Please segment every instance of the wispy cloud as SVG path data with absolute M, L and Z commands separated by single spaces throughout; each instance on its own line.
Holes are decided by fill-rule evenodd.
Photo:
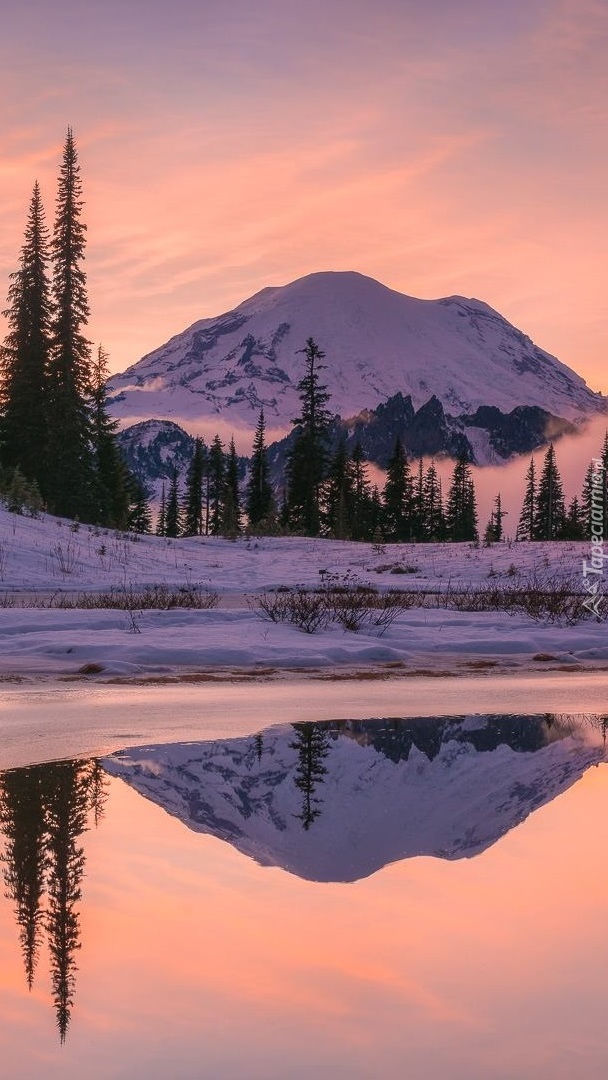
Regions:
M 73 124 L 81 151 L 89 232 L 88 265 L 93 314 L 91 336 L 107 341 L 115 368 L 122 368 L 197 318 L 227 309 L 254 291 L 320 269 L 356 268 L 408 293 L 430 296 L 459 292 L 484 298 L 598 386 L 606 384 L 603 342 L 606 336 L 604 252 L 608 242 L 605 202 L 608 151 L 596 132 L 608 106 L 608 77 L 605 70 L 606 6 L 598 0 L 533 0 L 513 3 L 381 0 L 372 9 L 358 0 L 330 5 L 314 0 L 307 7 L 270 0 L 258 4 L 178 1 L 170 9 L 159 3 L 108 4 L 75 21 L 73 0 L 58 0 L 51 20 L 43 4 L 36 4 L 46 46 L 33 49 L 21 10 L 10 11 L 0 52 L 0 118 L 4 130 L 0 174 L 0 274 L 15 268 L 32 181 L 40 179 L 50 217 L 64 127 Z

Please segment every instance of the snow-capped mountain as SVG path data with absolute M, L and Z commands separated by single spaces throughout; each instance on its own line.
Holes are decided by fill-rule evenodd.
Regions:
M 325 379 L 332 396 L 332 408 L 342 417 L 354 416 L 364 408 L 374 408 L 399 391 L 410 396 L 417 409 L 435 394 L 450 414 L 472 414 L 478 406 L 493 405 L 508 413 L 518 405 L 537 405 L 560 417 L 577 418 L 606 407 L 602 395 L 593 393 L 580 376 L 540 348 L 483 301 L 454 296 L 439 300 L 421 300 L 398 293 L 357 272 L 314 273 L 284 286 L 264 289 L 218 319 L 202 319 L 109 382 L 112 414 L 122 419 L 177 419 L 191 430 L 201 429 L 219 415 L 237 428 L 254 428 L 260 406 L 265 406 L 269 428 L 285 430 L 298 411 L 297 384 L 302 374 L 301 350 L 311 335 L 326 353 Z
M 416 410 L 435 395 L 450 415 L 471 414 L 481 406 L 494 406 L 507 413 L 521 405 L 540 407 L 557 416 L 574 419 L 605 408 L 605 398 L 592 392 L 580 376 L 543 350 L 483 301 L 455 296 L 437 300 L 412 299 L 356 272 L 314 273 L 282 287 L 268 287 L 220 317 L 200 320 L 109 382 L 112 413 L 122 421 L 155 418 L 180 420 L 191 432 L 209 433 L 219 415 L 236 429 L 253 429 L 261 405 L 265 410 L 268 426 L 276 434 L 286 430 L 300 409 L 296 387 L 303 373 L 302 347 L 311 335 L 327 355 L 323 378 L 331 393 L 331 410 L 345 418 L 376 407 L 399 392 L 410 397 Z
M 590 766 L 606 759 L 601 730 L 582 717 L 472 716 L 459 717 L 308 723 L 277 727 L 247 738 L 129 749 L 105 759 L 103 767 L 196 831 L 220 837 L 262 865 L 278 866 L 305 879 L 322 881 L 356 881 L 390 863 L 423 854 L 452 860 L 479 854 L 534 811 L 574 784 Z

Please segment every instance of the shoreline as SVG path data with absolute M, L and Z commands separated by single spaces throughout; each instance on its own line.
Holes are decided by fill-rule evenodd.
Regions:
M 387 678 L 370 682 L 350 677 L 336 680 L 298 677 L 295 673 L 283 680 L 255 679 L 195 682 L 182 681 L 114 683 L 95 681 L 63 681 L 53 676 L 17 683 L 5 683 L 0 698 L 0 771 L 43 762 L 102 756 L 128 747 L 181 742 L 195 742 L 251 735 L 274 725 L 309 721 L 508 714 L 535 715 L 545 713 L 608 714 L 608 675 L 606 671 L 570 673 L 546 670 L 533 672 L 489 673 L 484 677 L 436 676 L 406 679 Z

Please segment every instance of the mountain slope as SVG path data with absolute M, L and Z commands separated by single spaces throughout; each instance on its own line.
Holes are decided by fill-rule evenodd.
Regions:
M 263 865 L 279 866 L 301 877 L 321 881 L 356 881 L 395 861 L 425 854 L 450 860 L 477 855 L 534 811 L 576 782 L 589 767 L 605 759 L 600 734 L 587 722 L 576 718 L 479 716 L 291 725 L 270 729 L 259 735 L 222 741 L 129 749 L 104 760 L 104 767 L 193 829 L 223 839 Z
M 365 408 L 375 408 L 396 393 L 410 394 L 416 410 L 435 395 L 450 414 L 471 413 L 481 406 L 496 406 L 506 413 L 520 405 L 533 405 L 570 419 L 605 408 L 604 398 L 592 392 L 581 377 L 538 347 L 529 338 L 482 301 L 455 296 L 437 300 L 419 300 L 394 291 L 370 278 L 354 272 L 314 273 L 282 287 L 266 288 L 219 318 L 200 320 L 109 382 L 113 414 L 122 419 L 174 418 L 202 431 L 219 415 L 237 428 L 253 428 L 260 406 L 264 407 L 270 429 L 286 429 L 298 411 L 297 384 L 303 372 L 301 351 L 307 338 L 312 335 L 327 355 L 324 377 L 331 392 L 331 408 L 343 417 L 354 416 Z

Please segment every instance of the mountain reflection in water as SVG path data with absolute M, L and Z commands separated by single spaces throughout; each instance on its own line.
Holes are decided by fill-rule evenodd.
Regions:
M 246 738 L 128 749 L 105 759 L 37 765 L 0 774 L 0 827 L 5 838 L 1 861 L 7 899 L 12 902 L 27 985 L 33 987 L 43 945 L 50 967 L 51 993 L 60 1040 L 65 1041 L 74 1002 L 81 933 L 80 907 L 85 870 L 84 831 L 102 822 L 110 773 L 193 829 L 223 839 L 262 865 L 277 866 L 311 881 L 351 882 L 370 875 L 389 863 L 423 854 L 450 860 L 477 855 L 538 808 L 574 784 L 590 766 L 605 761 L 608 717 L 547 714 L 543 716 L 481 716 L 305 723 L 275 727 Z
M 572 785 L 591 766 L 605 759 L 606 718 L 548 714 L 544 716 L 483 716 L 304 723 L 275 727 L 254 736 L 220 741 L 144 747 L 124 751 L 104 760 L 104 767 L 191 828 L 221 838 L 262 864 L 276 866 L 313 881 L 354 881 L 372 874 L 388 863 L 424 854 L 448 859 L 475 856 L 542 805 Z

